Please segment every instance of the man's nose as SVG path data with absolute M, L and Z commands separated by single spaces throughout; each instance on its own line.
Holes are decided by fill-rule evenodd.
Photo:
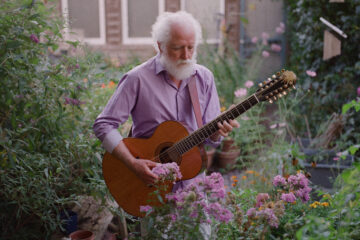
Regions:
M 189 49 L 185 47 L 183 50 L 182 58 L 185 60 L 192 58 L 191 57 L 191 50 L 189 50 Z

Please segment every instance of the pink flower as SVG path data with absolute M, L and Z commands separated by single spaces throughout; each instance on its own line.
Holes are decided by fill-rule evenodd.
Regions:
M 303 201 L 301 202 L 306 202 L 310 199 L 310 195 L 309 194 L 312 189 L 309 187 L 307 186 L 303 188 L 298 190 L 295 192 L 296 196 L 300 198 Z
M 273 180 L 273 184 L 275 187 L 278 186 L 282 186 L 286 185 L 286 181 L 285 178 L 281 177 L 283 176 L 278 175 L 276 176 L 275 176 Z
M 280 45 L 276 44 L 271 44 L 271 49 L 275 52 L 280 52 L 282 48 L 281 47 Z
M 360 97 L 360 87 L 358 87 L 357 90 L 357 96 Z
M 268 194 L 266 193 L 259 193 L 256 198 L 257 204 L 256 202 L 256 207 L 260 207 L 261 206 L 270 198 Z
M 261 38 L 267 40 L 269 38 L 269 34 L 265 32 L 263 32 L 261 36 L 263 37 Z
M 182 177 L 179 167 L 176 162 L 171 162 L 173 163 L 159 164 L 151 170 L 155 174 L 159 176 L 160 181 L 163 180 L 169 180 L 174 181 L 177 179 L 181 179 Z
M 152 211 L 152 207 L 148 205 L 144 205 L 146 206 L 140 206 L 140 212 L 145 212 L 146 213 Z
M 268 224 L 272 227 L 278 228 L 279 221 L 275 214 L 274 213 L 272 209 L 268 208 L 266 208 L 266 209 L 258 211 L 256 214 L 256 216 L 267 221 Z
M 296 201 L 296 199 L 295 195 L 291 192 L 287 194 L 285 193 L 284 192 L 281 196 L 281 200 L 283 200 L 283 201 L 291 203 Z
M 333 160 L 335 161 L 337 161 L 341 158 L 337 157 L 334 157 Z
M 316 77 L 316 75 L 317 75 L 315 71 L 308 70 L 307 69 L 306 74 L 311 77 Z
M 252 37 L 251 42 L 255 44 L 257 43 L 258 39 L 256 36 L 254 37 Z
M 280 27 L 276 27 L 276 31 L 275 29 L 276 33 L 280 34 L 284 33 L 284 29 Z
M 36 42 L 34 43 L 39 43 L 39 39 L 38 38 L 35 34 L 31 34 L 30 37 L 31 41 Z
M 237 89 L 234 93 L 235 96 L 239 98 L 239 97 L 243 97 L 247 95 L 247 89 L 245 88 L 241 88 Z
M 263 51 L 262 54 L 263 57 L 266 58 L 270 56 L 270 53 L 267 51 Z
M 248 210 L 246 214 L 248 217 L 252 217 L 256 215 L 256 209 L 255 208 L 252 208 L 248 209 Z
M 248 88 L 252 87 L 254 85 L 253 81 L 247 80 L 245 83 L 245 87 Z
M 279 34 L 281 34 L 285 32 L 285 24 L 282 22 L 280 22 L 278 27 L 276 27 L 276 32 Z

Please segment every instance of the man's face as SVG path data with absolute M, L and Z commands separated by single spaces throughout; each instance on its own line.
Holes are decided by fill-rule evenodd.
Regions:
M 170 39 L 165 46 L 161 46 L 159 42 L 159 47 L 161 55 L 160 60 L 165 68 L 169 72 L 170 76 L 178 80 L 182 80 L 187 78 L 193 74 L 195 69 L 196 60 L 195 43 L 195 34 L 194 30 L 190 27 L 186 28 L 178 25 L 174 25 L 170 34 Z
M 181 66 L 183 60 L 191 60 L 194 54 L 195 48 L 195 33 L 193 29 L 191 28 L 186 28 L 181 26 L 177 24 L 172 26 L 172 30 L 170 34 L 170 39 L 166 45 L 166 53 L 168 58 L 172 61 L 179 64 Z

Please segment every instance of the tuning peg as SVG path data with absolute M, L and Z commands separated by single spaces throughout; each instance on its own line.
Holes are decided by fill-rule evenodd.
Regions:
M 273 103 L 273 102 L 270 98 L 269 103 Z
M 283 95 L 287 95 L 287 92 L 285 91 L 282 92 Z
M 283 96 L 280 92 L 278 95 L 279 98 L 283 97 Z
M 278 90 L 275 90 L 274 93 L 277 94 L 278 92 Z
M 282 69 L 281 71 L 282 73 L 285 72 L 285 69 Z
M 286 85 L 285 83 L 284 88 L 287 89 L 288 87 L 287 83 Z
M 279 76 L 280 76 L 280 72 L 277 72 L 276 75 Z
M 273 96 L 275 94 L 271 93 L 270 92 L 270 96 Z
M 273 100 L 275 100 L 276 102 L 277 98 L 276 95 L 275 97 L 274 95 Z
M 279 91 L 282 91 L 283 89 L 283 87 L 281 87 L 280 86 Z
M 274 75 L 272 75 L 272 78 L 275 79 L 277 77 Z
M 266 85 L 268 83 L 265 81 L 263 81 L 263 84 Z

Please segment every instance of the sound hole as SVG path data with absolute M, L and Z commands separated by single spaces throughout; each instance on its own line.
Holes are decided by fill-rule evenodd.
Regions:
M 158 148 L 156 152 L 160 162 L 162 163 L 166 163 L 177 162 L 180 160 L 180 156 L 174 149 L 170 149 L 173 144 L 174 143 L 162 143 Z
M 171 163 L 172 161 L 170 157 L 170 155 L 167 151 L 168 148 L 169 150 L 169 147 L 164 147 L 166 148 L 163 148 L 160 152 L 159 156 L 161 164 L 162 163 Z

